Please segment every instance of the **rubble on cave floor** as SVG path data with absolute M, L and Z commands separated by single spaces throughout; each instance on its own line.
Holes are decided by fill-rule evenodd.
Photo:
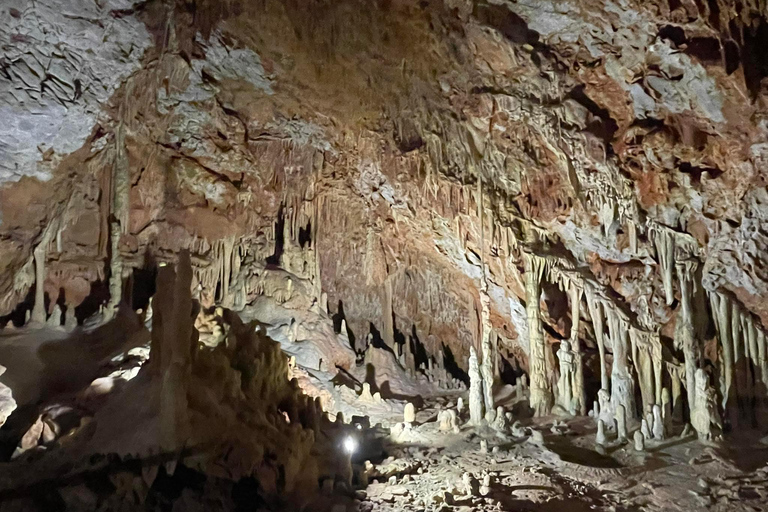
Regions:
M 443 407 L 433 402 L 419 412 L 419 417 L 431 420 L 380 431 L 385 457 L 377 461 L 358 461 L 355 467 L 359 490 L 355 501 L 342 500 L 350 510 L 392 511 L 419 510 L 461 511 L 480 510 L 548 511 L 569 510 L 580 511 L 595 510 L 618 511 L 649 510 L 766 510 L 765 498 L 768 494 L 768 448 L 754 436 L 736 443 L 701 444 L 688 432 L 679 432 L 663 441 L 653 442 L 643 451 L 637 451 L 630 440 L 619 442 L 614 432 L 609 433 L 605 448 L 595 445 L 595 421 L 590 418 L 563 419 L 554 417 L 522 420 L 503 433 L 487 426 L 475 427 L 465 424 L 456 432 L 441 432 L 435 418 Z

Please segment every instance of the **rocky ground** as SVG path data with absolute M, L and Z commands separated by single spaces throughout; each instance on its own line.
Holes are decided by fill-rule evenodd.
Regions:
M 672 436 L 662 442 L 654 442 L 641 452 L 636 451 L 631 442 L 619 443 L 611 434 L 605 448 L 595 446 L 595 422 L 589 418 L 564 421 L 554 418 L 523 420 L 503 434 L 489 428 L 462 427 L 459 433 L 440 433 L 434 420 L 438 410 L 434 405 L 418 413 L 418 420 L 409 434 L 390 436 L 383 431 L 385 458 L 369 467 L 369 485 L 361 485 L 355 510 L 441 510 L 580 511 L 595 510 L 618 511 L 768 510 L 768 446 L 761 443 L 754 433 L 733 443 L 700 443 L 694 435 Z

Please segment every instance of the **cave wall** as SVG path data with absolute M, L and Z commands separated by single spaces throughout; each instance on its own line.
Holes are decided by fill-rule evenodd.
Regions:
M 666 300 L 663 265 L 652 233 L 670 229 L 692 244 L 688 256 L 702 263 L 700 287 L 724 292 L 760 323 L 768 320 L 764 229 L 768 151 L 766 64 L 756 49 L 766 36 L 765 2 L 556 2 L 380 1 L 140 2 L 118 0 L 99 3 L 46 0 L 30 4 L 18 1 L 3 12 L 0 107 L 9 121 L 0 132 L 0 316 L 27 307 L 34 282 L 33 253 L 51 224 L 58 228 L 47 244 L 45 289 L 50 301 L 81 308 L 81 318 L 108 294 L 110 220 L 124 219 L 119 249 L 128 270 L 172 260 L 182 248 L 190 249 L 201 289 L 215 303 L 227 278 L 219 279 L 233 246 L 244 264 L 268 265 L 280 253 L 300 252 L 294 274 L 310 284 L 318 276 L 333 313 L 341 307 L 354 338 L 362 341 L 370 330 L 418 338 L 431 353 L 446 343 L 462 366 L 480 337 L 480 281 L 488 279 L 492 327 L 509 351 L 529 351 L 521 252 L 533 250 L 586 272 L 637 326 L 672 334 L 680 304 Z M 570 323 L 546 299 L 542 301 L 549 344 L 567 336 Z

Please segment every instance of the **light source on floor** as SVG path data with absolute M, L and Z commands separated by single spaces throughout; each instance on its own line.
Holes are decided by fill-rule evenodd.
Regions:
M 357 447 L 357 441 L 351 436 L 347 436 L 343 442 L 343 447 L 345 451 L 351 455 L 352 454 L 356 451 Z

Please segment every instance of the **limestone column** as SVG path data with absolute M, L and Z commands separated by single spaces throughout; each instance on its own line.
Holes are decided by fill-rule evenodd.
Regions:
M 526 308 L 529 333 L 529 364 L 531 381 L 530 386 L 530 405 L 534 410 L 535 416 L 544 416 L 549 414 L 553 405 L 553 393 L 547 370 L 546 355 L 546 348 L 541 321 L 540 300 L 541 289 L 540 284 L 545 266 L 545 260 L 535 255 L 524 252 L 526 300 Z
M 613 353 L 613 362 L 611 376 L 611 403 L 614 409 L 619 405 L 623 405 L 627 414 L 627 418 L 636 419 L 636 412 L 634 396 L 634 381 L 629 371 L 627 345 L 628 327 L 624 320 L 620 318 L 617 312 L 609 310 L 608 321 L 609 332 Z
M 571 313 L 572 323 L 570 337 L 570 344 L 574 354 L 573 395 L 576 401 L 577 409 L 580 415 L 586 415 L 586 400 L 584 387 L 583 366 L 583 357 L 579 340 L 580 310 L 582 290 L 572 281 L 569 292 L 571 304 Z
M 112 212 L 121 232 L 127 234 L 129 229 L 130 193 L 130 189 L 131 185 L 129 168 L 125 145 L 125 127 L 123 121 L 122 122 L 124 105 L 122 103 L 119 109 L 119 116 L 120 120 L 115 131 L 115 154 L 112 183 L 113 188 L 112 192 Z M 133 88 L 133 82 L 131 81 L 128 86 L 128 99 L 132 96 L 130 93 Z
M 686 387 L 689 410 L 693 411 L 696 405 L 696 384 L 695 379 L 696 371 L 701 365 L 701 351 L 696 339 L 693 322 L 692 301 L 692 277 L 697 263 L 689 260 L 676 263 L 677 274 L 679 282 L 681 295 L 681 315 L 678 319 L 681 324 L 675 333 L 679 337 L 677 345 L 682 347 L 684 359 L 686 378 Z
M 45 294 L 44 285 L 46 277 L 45 267 L 48 241 L 44 234 L 42 242 L 33 250 L 35 269 L 35 294 L 34 303 L 30 319 L 33 324 L 45 324 L 47 317 L 47 313 L 45 307 Z
M 495 412 L 493 394 L 493 383 L 494 379 L 493 372 L 493 353 L 491 347 L 490 297 L 487 292 L 487 282 L 483 279 L 480 292 L 481 312 L 481 342 L 482 354 L 481 373 L 483 381 L 483 394 L 485 411 L 487 416 L 491 416 L 486 420 L 492 423 Z
M 473 425 L 480 425 L 484 419 L 483 409 L 484 403 L 482 388 L 482 379 L 478 363 L 477 354 L 474 347 L 470 347 L 469 368 L 470 387 L 469 392 L 469 400 L 470 420 Z
M 119 247 L 121 234 L 119 222 L 113 221 L 110 225 L 111 256 L 110 263 L 110 273 L 109 284 L 110 298 L 104 312 L 104 321 L 110 321 L 116 314 L 122 299 L 122 281 L 123 263 Z
M 721 375 L 720 391 L 722 398 L 721 407 L 726 410 L 730 396 L 732 392 L 733 374 L 733 365 L 734 361 L 733 352 L 733 347 L 731 341 L 731 327 L 729 301 L 727 297 L 716 291 L 709 292 L 709 296 L 714 320 L 722 350 Z
M 61 222 L 60 216 L 53 219 L 44 229 L 39 243 L 35 248 L 33 252 L 35 267 L 35 296 L 33 308 L 29 319 L 32 323 L 39 324 L 45 324 L 47 317 L 47 311 L 45 307 L 45 289 L 46 271 L 45 267 L 47 258 L 47 250 L 54 236 L 58 233 Z

